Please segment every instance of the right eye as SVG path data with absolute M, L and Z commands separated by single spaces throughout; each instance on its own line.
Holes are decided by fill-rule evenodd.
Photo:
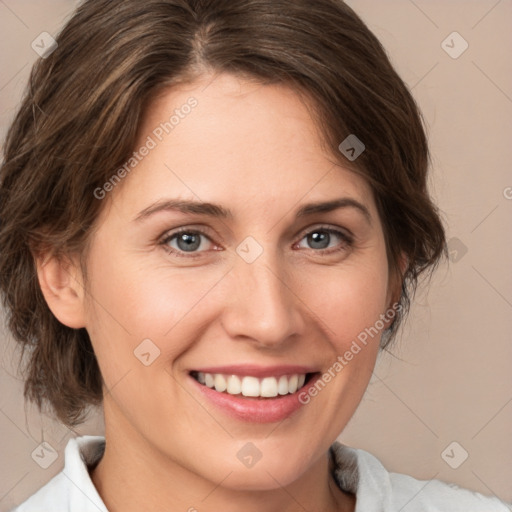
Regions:
M 167 233 L 160 243 L 167 252 L 182 257 L 195 257 L 196 253 L 206 252 L 202 250 L 197 249 L 203 249 L 205 245 L 208 245 L 208 242 L 204 242 L 204 239 L 208 240 L 211 245 L 213 243 L 210 238 L 202 231 L 183 228 L 178 231 Z M 186 254 L 190 252 L 190 256 Z

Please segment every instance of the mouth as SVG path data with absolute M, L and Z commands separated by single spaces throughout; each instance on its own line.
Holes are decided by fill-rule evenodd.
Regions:
M 251 375 L 238 375 L 219 373 L 211 373 L 196 371 L 192 371 L 188 374 L 201 385 L 222 394 L 231 395 L 249 399 L 264 400 L 279 398 L 295 394 L 307 385 L 314 378 L 320 374 L 320 372 L 305 373 L 295 373 L 286 375 L 272 376 L 268 376 L 261 378 Z

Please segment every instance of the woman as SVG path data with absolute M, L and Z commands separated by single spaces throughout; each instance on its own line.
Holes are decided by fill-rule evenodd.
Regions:
M 68 441 L 64 471 L 15 510 L 19 511 L 251 510 L 393 511 L 397 510 L 508 511 L 499 500 L 433 480 L 430 484 L 387 471 L 372 454 L 334 442 L 358 407 L 380 351 L 392 342 L 420 275 L 430 272 L 445 253 L 445 231 L 427 192 L 428 147 L 417 106 L 374 36 L 352 10 L 340 1 L 230 0 L 90 0 L 82 4 L 57 39 L 57 45 L 34 68 L 28 92 L 7 137 L 0 189 L 0 286 L 14 336 L 29 353 L 25 395 L 39 405 L 50 404 L 59 420 L 71 427 L 83 421 L 87 406 L 103 404 L 106 437 L 84 436 Z

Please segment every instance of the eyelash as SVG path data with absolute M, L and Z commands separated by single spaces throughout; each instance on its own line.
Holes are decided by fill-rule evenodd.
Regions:
M 350 249 L 353 245 L 354 241 L 353 238 L 344 232 L 327 226 L 320 226 L 311 230 L 304 232 L 300 238 L 299 242 L 312 233 L 321 232 L 337 235 L 342 241 L 341 247 L 326 249 L 308 249 L 323 256 L 327 256 L 345 249 Z M 205 251 L 191 252 L 180 251 L 169 247 L 167 244 L 176 237 L 183 233 L 198 235 L 202 235 L 207 238 L 213 243 L 213 242 L 205 231 L 198 229 L 181 228 L 176 231 L 166 234 L 159 244 L 163 247 L 165 251 L 178 257 L 193 258 L 199 257 Z

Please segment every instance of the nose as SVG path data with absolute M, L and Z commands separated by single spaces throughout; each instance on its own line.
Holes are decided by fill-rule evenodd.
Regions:
M 294 289 L 296 285 L 290 273 L 284 271 L 282 262 L 278 261 L 278 257 L 270 251 L 266 251 L 254 262 L 248 263 L 241 258 L 237 257 L 234 266 L 228 276 L 228 289 L 226 293 L 229 298 L 225 303 L 222 314 L 222 323 L 224 328 L 233 339 L 249 339 L 255 344 L 269 348 L 274 348 L 296 338 L 303 333 L 306 324 L 302 308 L 304 301 Z

